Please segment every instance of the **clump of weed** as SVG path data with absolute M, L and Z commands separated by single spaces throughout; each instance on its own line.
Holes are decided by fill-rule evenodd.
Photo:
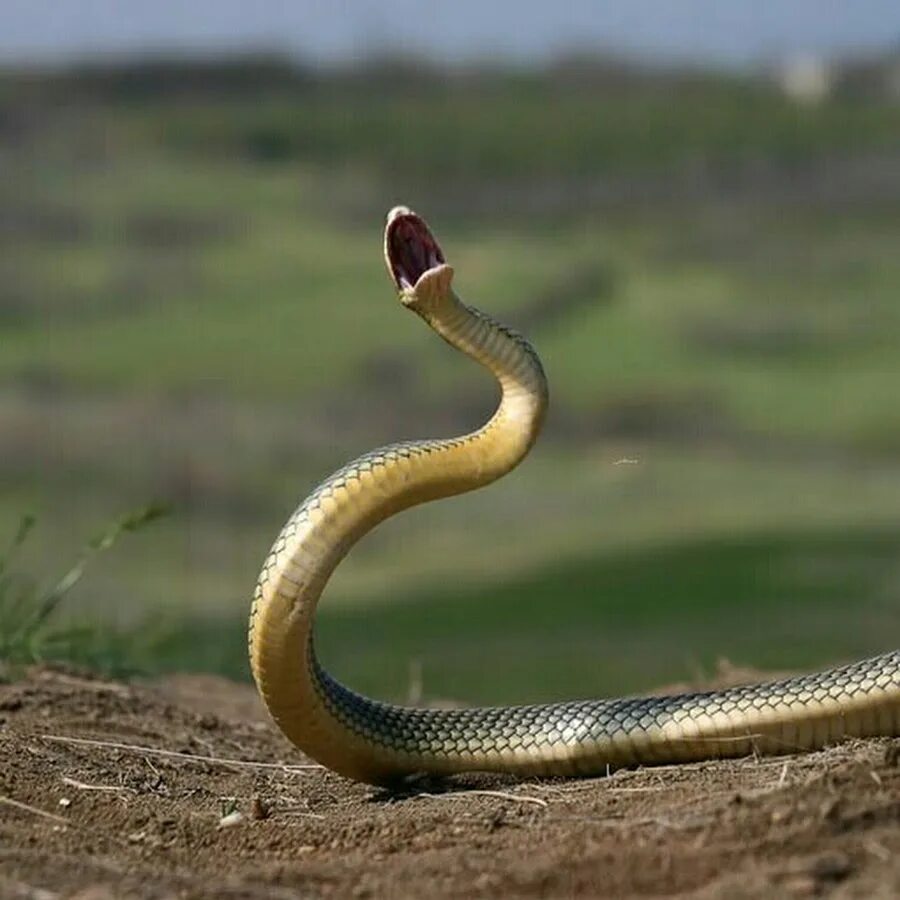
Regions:
M 131 512 L 114 522 L 86 543 L 71 566 L 49 587 L 42 586 L 38 579 L 12 567 L 16 555 L 35 527 L 36 519 L 31 515 L 23 516 L 7 548 L 0 556 L 0 663 L 9 671 L 30 664 L 45 662 L 68 662 L 122 675 L 129 667 L 130 650 L 137 635 L 94 624 L 58 625 L 61 606 L 95 558 L 113 547 L 124 534 L 137 532 L 166 513 L 166 509 L 158 505 L 151 505 Z

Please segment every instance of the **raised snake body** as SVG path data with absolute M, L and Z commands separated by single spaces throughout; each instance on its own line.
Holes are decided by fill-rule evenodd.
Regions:
M 520 462 L 537 437 L 547 405 L 547 386 L 539 359 L 526 339 L 459 301 L 451 287 L 453 272 L 422 219 L 400 206 L 390 212 L 385 231 L 385 259 L 401 299 L 449 344 L 488 368 L 499 381 L 503 395 L 494 416 L 481 428 L 462 437 L 399 443 L 375 450 L 348 464 L 322 483 L 296 510 L 279 534 L 260 575 L 250 618 L 249 647 L 252 669 L 260 694 L 279 727 L 304 753 L 344 776 L 371 783 L 386 783 L 415 772 L 442 773 L 483 770 L 532 775 L 599 774 L 618 766 L 813 749 L 850 737 L 900 734 L 900 650 L 812 675 L 720 691 L 634 699 L 591 700 L 527 706 L 441 710 L 408 708 L 370 700 L 344 687 L 320 667 L 313 650 L 312 627 L 317 600 L 335 567 L 360 537 L 386 518 L 415 504 L 471 490 L 497 479 Z

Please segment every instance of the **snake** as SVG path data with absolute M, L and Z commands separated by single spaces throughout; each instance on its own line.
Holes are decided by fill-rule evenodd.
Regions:
M 510 706 L 445 708 L 396 705 L 362 696 L 331 676 L 316 658 L 313 622 L 318 601 L 333 571 L 355 543 L 380 522 L 411 506 L 477 489 L 501 477 L 522 461 L 538 436 L 548 405 L 547 382 L 539 356 L 523 336 L 460 300 L 453 288 L 454 271 L 423 218 L 401 205 L 389 211 L 384 232 L 384 260 L 402 305 L 415 313 L 449 345 L 488 369 L 499 383 L 500 401 L 489 421 L 464 436 L 399 442 L 368 452 L 338 470 L 316 487 L 287 520 L 265 561 L 256 586 L 249 623 L 249 651 L 252 673 L 262 700 L 279 729 L 305 755 L 342 776 L 375 785 L 393 785 L 417 775 L 441 776 L 470 771 L 498 772 L 520 777 L 602 775 L 618 768 L 816 750 L 853 737 L 897 736 L 900 731 L 900 649 L 812 674 L 710 691 Z

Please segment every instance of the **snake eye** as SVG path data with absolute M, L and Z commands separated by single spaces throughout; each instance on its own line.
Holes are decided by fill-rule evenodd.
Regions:
M 445 262 L 442 251 L 423 220 L 417 215 L 404 207 L 397 207 L 389 214 L 385 237 L 385 253 L 391 275 L 398 289 L 402 291 L 413 289 L 423 274 Z

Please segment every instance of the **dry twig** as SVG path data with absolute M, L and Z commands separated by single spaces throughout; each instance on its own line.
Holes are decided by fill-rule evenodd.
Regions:
M 423 792 L 415 795 L 414 799 L 424 798 L 431 799 L 449 799 L 464 798 L 470 796 L 485 796 L 515 802 L 528 803 L 542 807 L 548 807 L 548 802 L 540 798 L 527 795 L 522 795 L 492 790 L 482 790 L 474 789 L 461 791 L 438 794 Z
M 2 795 L 0 795 L 0 804 L 4 804 L 30 813 L 44 817 L 63 824 L 68 824 L 68 820 L 62 817 L 25 803 Z
M 134 789 L 126 786 L 91 784 L 74 779 L 63 775 L 60 780 L 65 784 L 79 790 L 107 792 L 123 792 L 138 793 Z
M 241 760 L 230 758 L 201 755 L 125 743 L 47 734 L 39 734 L 35 737 L 46 741 L 116 750 L 122 750 L 138 754 L 172 758 L 189 762 L 280 771 L 291 774 L 309 770 L 318 770 L 324 768 L 318 764 L 292 765 Z

